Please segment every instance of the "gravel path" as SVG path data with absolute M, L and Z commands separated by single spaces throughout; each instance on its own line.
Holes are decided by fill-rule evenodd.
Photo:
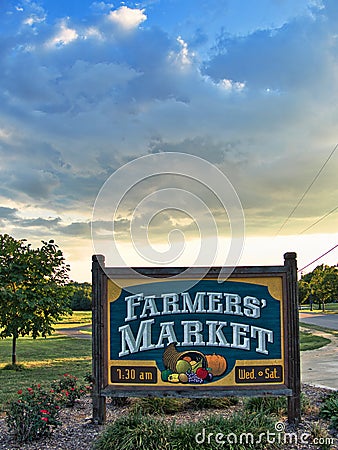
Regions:
M 103 430 L 104 426 L 93 425 L 91 422 L 91 399 L 88 395 L 87 397 L 77 402 L 74 408 L 66 409 L 61 412 L 61 418 L 63 425 L 55 430 L 51 437 L 29 444 L 16 444 L 8 433 L 4 417 L 0 419 L 0 449 L 5 450 L 80 450 L 88 450 L 92 449 L 92 443 Z M 320 429 L 320 437 L 327 436 L 335 439 L 335 444 L 329 448 L 332 450 L 338 450 L 337 431 L 333 434 L 329 430 L 328 423 L 319 419 L 318 416 L 319 408 L 323 398 L 333 391 L 326 389 L 320 388 L 305 384 L 301 387 L 303 392 L 309 400 L 309 407 L 302 417 L 302 422 L 297 433 L 311 433 L 313 437 L 318 436 L 318 429 Z M 198 420 L 206 415 L 214 412 L 225 416 L 229 416 L 229 409 L 225 410 L 209 411 L 195 411 L 180 413 L 171 416 L 167 416 L 168 420 L 174 419 L 178 422 Z M 109 423 L 113 421 L 118 417 L 128 412 L 128 407 L 116 407 L 108 399 L 107 404 L 107 422 Z M 290 445 L 279 447 L 287 450 L 296 449 L 313 450 L 322 448 L 321 446 L 310 444 L 302 445 L 298 443 L 298 446 Z M 242 405 L 233 406 L 234 409 L 239 409 Z M 312 442 L 311 437 L 309 442 Z

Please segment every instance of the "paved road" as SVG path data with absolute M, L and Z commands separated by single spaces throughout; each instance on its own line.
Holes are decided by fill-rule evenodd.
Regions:
M 338 389 L 338 337 L 328 333 L 319 332 L 312 330 L 311 332 L 314 334 L 320 335 L 331 340 L 331 343 L 319 349 L 301 352 L 301 377 L 303 382 L 324 386 L 336 389 Z M 300 313 L 300 321 L 305 323 L 312 324 L 335 330 L 338 330 L 338 314 L 325 314 L 327 315 L 316 313 Z
M 79 326 L 80 327 L 66 328 L 60 328 L 55 331 L 59 334 L 69 336 L 67 337 L 86 339 L 90 339 L 92 338 L 92 334 L 82 333 L 81 330 L 85 331 L 93 326 L 90 323 L 89 325 Z
M 314 331 L 310 331 L 314 334 L 318 334 L 331 340 L 331 343 L 319 349 L 301 352 L 301 378 L 303 382 L 328 387 L 338 389 L 338 338 L 332 334 Z
M 338 330 L 338 314 L 329 314 L 309 313 L 300 313 L 300 321 L 306 323 L 316 325 L 323 327 L 329 328 L 334 330 Z

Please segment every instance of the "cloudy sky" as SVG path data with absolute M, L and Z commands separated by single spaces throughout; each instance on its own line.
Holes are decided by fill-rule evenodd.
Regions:
M 0 1 L 0 230 L 38 245 L 41 239 L 56 239 L 71 266 L 73 280 L 90 281 L 90 262 L 93 249 L 90 226 L 96 197 L 104 183 L 111 177 L 109 187 L 114 192 L 114 174 L 124 165 L 146 155 L 185 153 L 202 158 L 220 169 L 232 185 L 242 204 L 245 220 L 245 240 L 241 264 L 281 264 L 284 251 L 297 251 L 300 268 L 338 244 L 337 205 L 338 132 L 338 5 L 336 0 L 152 0 L 107 3 L 103 2 L 58 0 Z M 130 175 L 134 188 L 114 219 L 114 230 L 126 255 L 131 249 L 130 226 L 140 230 L 153 214 L 149 229 L 150 239 L 155 246 L 167 245 L 167 234 L 174 228 L 182 229 L 191 248 L 181 262 L 191 265 L 200 228 L 206 240 L 216 232 L 206 219 L 208 215 L 198 203 L 186 212 L 189 197 L 168 195 L 168 200 L 152 197 L 142 210 L 137 204 L 160 189 L 173 187 L 191 193 L 206 204 L 222 230 L 220 237 L 227 237 L 227 220 L 218 198 L 223 188 L 220 178 L 216 198 L 198 180 L 204 175 L 197 170 L 195 180 L 167 175 L 136 183 L 142 176 L 142 163 L 137 174 Z M 338 261 L 337 249 L 318 262 L 334 264 Z M 170 168 L 173 173 L 179 172 L 180 160 L 174 158 Z M 137 265 L 141 261 L 130 253 L 128 263 Z M 102 230 L 110 231 L 102 217 Z

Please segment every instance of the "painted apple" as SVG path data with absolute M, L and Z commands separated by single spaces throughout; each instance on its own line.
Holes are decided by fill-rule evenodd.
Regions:
M 196 370 L 196 375 L 203 380 L 207 379 L 207 378 L 209 374 L 209 372 L 204 368 L 201 367 Z

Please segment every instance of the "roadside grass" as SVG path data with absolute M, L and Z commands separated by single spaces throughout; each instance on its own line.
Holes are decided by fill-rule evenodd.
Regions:
M 300 321 L 299 324 L 301 328 L 308 328 L 310 332 L 312 330 L 330 334 L 334 336 L 338 336 L 338 330 L 334 330 L 329 328 L 323 327 L 317 325 L 305 323 Z
M 91 325 L 92 321 L 92 312 L 90 311 L 74 311 L 72 315 L 67 315 L 63 317 L 61 321 L 57 322 L 54 326 L 55 330 L 62 328 L 73 328 L 82 326 L 87 325 Z
M 91 340 L 83 339 L 76 339 L 60 336 L 52 336 L 47 338 L 41 338 L 33 339 L 28 337 L 20 338 L 17 344 L 17 357 L 18 363 L 23 365 L 23 370 L 4 370 L 4 367 L 10 363 L 11 357 L 11 339 L 6 339 L 0 340 L 0 411 L 4 411 L 5 403 L 15 396 L 18 390 L 26 388 L 35 383 L 39 383 L 43 386 L 49 386 L 54 379 L 59 378 L 65 373 L 69 373 L 76 376 L 82 380 L 85 374 L 91 371 Z
M 86 329 L 80 330 L 78 331 L 82 334 L 90 334 L 91 336 L 92 332 L 92 328 L 88 328 Z
M 338 314 L 338 302 L 334 303 L 331 303 L 325 304 L 325 308 L 324 315 L 325 313 L 330 314 Z M 312 312 L 308 305 L 301 305 L 301 309 L 300 312 L 310 312 L 314 313 L 323 314 L 322 308 L 318 309 L 318 304 L 314 304 Z
M 300 350 L 303 351 L 311 350 L 320 348 L 330 343 L 331 341 L 330 339 L 319 336 L 313 334 L 309 331 L 305 330 L 307 331 L 300 331 Z

